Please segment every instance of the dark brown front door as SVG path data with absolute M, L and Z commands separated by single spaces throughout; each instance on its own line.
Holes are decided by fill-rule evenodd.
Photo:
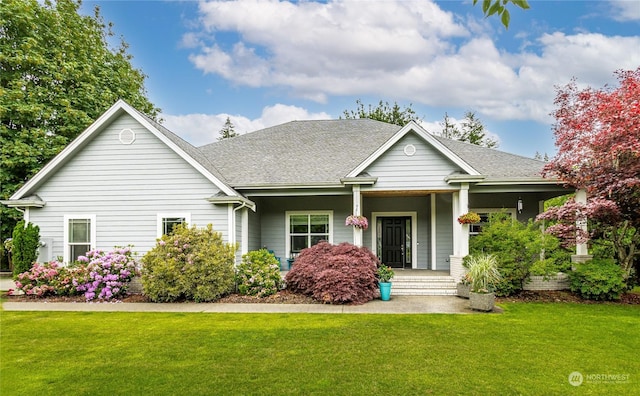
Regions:
M 387 265 L 394 268 L 404 268 L 406 261 L 406 247 L 407 217 L 386 217 L 382 219 L 382 262 Z

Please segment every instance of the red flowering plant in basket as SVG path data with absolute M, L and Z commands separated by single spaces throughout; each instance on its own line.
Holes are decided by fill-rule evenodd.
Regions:
M 462 215 L 458 217 L 457 221 L 461 224 L 472 224 L 479 223 L 481 220 L 480 216 L 476 213 L 472 212 L 468 212 L 468 213 Z

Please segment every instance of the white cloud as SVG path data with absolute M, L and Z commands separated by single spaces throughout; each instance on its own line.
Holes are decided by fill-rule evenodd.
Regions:
M 495 34 L 487 24 L 474 19 L 462 21 L 461 17 L 445 11 L 430 0 L 417 0 L 298 2 L 240 0 L 204 2 L 200 4 L 201 32 L 184 38 L 184 43 L 199 43 L 189 60 L 205 73 L 217 74 L 239 86 L 285 88 L 294 96 L 325 103 L 330 96 L 374 96 L 432 106 L 472 108 L 480 114 L 497 119 L 530 120 L 547 123 L 553 106 L 554 86 L 566 84 L 575 76 L 581 84 L 599 87 L 614 80 L 613 71 L 619 69 L 635 69 L 640 62 L 640 37 L 612 37 L 591 33 L 568 34 L 553 33 L 535 37 L 527 35 L 526 44 L 511 52 L 496 46 Z M 629 17 L 635 14 L 629 2 L 611 3 Z M 238 40 L 230 44 L 215 36 L 231 32 Z
M 328 119 L 333 118 L 325 112 L 311 113 L 305 109 L 295 106 L 277 104 L 263 108 L 261 116 L 252 120 L 244 116 L 224 114 L 192 114 L 180 115 L 162 114 L 161 117 L 164 121 L 163 125 L 167 128 L 195 146 L 200 146 L 217 141 L 219 133 L 228 117 L 232 123 L 236 132 L 242 134 L 295 120 Z
M 636 0 L 611 0 L 610 3 L 613 13 L 613 18 L 618 21 L 624 22 L 631 21 L 640 21 L 640 3 Z

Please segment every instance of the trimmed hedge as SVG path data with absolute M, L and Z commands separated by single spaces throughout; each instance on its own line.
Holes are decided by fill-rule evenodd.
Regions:
M 37 260 L 40 236 L 39 233 L 39 227 L 29 222 L 25 226 L 25 221 L 21 219 L 14 228 L 12 236 L 11 252 L 12 258 L 14 279 L 20 274 L 29 271 Z

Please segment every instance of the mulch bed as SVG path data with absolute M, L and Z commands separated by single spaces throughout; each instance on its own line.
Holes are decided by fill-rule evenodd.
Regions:
M 569 291 L 523 291 L 518 294 L 513 296 L 496 298 L 496 302 L 540 302 L 544 303 L 563 302 L 590 304 L 600 304 L 604 303 L 609 304 L 615 304 L 640 305 L 640 294 L 628 293 L 622 295 L 620 301 L 606 302 L 582 299 L 580 296 Z
M 230 294 L 216 301 L 216 303 L 259 303 L 282 304 L 317 304 L 320 303 L 310 297 L 304 295 L 291 292 L 287 290 L 283 290 L 274 295 L 262 298 L 237 294 Z M 5 293 L 3 296 L 7 301 L 14 302 L 69 302 L 82 303 L 86 301 L 83 296 L 50 296 L 42 297 L 22 295 L 10 296 Z M 141 294 L 130 294 L 118 301 L 125 303 L 151 303 L 152 301 L 147 297 Z M 192 301 L 180 301 L 184 303 L 195 303 Z
M 628 293 L 623 295 L 620 301 L 612 302 L 605 302 L 589 300 L 584 300 L 579 296 L 568 291 L 523 291 L 516 295 L 508 297 L 500 297 L 496 299 L 496 302 L 552 303 L 563 302 L 590 304 L 607 304 L 640 305 L 640 294 Z M 293 293 L 287 290 L 283 290 L 274 295 L 263 298 L 233 294 L 228 295 L 215 302 L 220 303 L 256 303 L 279 304 L 318 304 L 321 303 L 307 296 L 301 294 Z M 13 302 L 85 302 L 84 296 L 57 296 L 39 297 L 22 295 L 20 296 L 9 296 L 5 294 L 3 297 L 8 301 Z M 139 294 L 131 294 L 120 300 L 122 303 L 144 303 L 151 302 L 146 296 Z M 194 303 L 189 301 L 182 301 L 186 303 Z

